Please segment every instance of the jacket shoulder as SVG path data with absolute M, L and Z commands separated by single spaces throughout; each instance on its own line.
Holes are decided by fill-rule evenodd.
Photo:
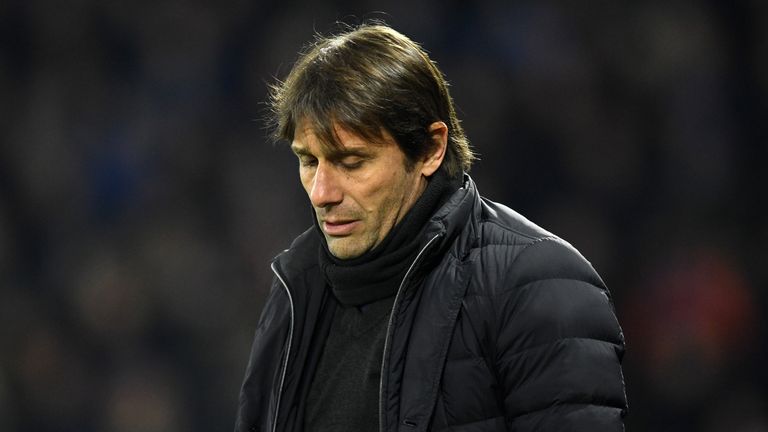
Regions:
M 486 295 L 495 295 L 538 280 L 570 280 L 583 282 L 605 290 L 605 285 L 589 261 L 576 249 L 566 241 L 532 222 L 517 212 L 503 205 L 486 199 L 482 199 L 474 251 L 476 265 L 481 268 L 487 283 L 482 284 Z
M 504 205 L 481 197 L 480 205 L 480 224 L 498 227 L 499 231 L 492 231 L 487 234 L 499 236 L 496 240 L 502 240 L 505 238 L 519 242 L 531 242 L 545 238 L 556 237 L 555 235 L 532 222 L 519 213 Z

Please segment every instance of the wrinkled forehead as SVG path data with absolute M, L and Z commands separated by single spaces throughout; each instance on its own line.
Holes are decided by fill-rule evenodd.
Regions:
M 341 122 L 331 120 L 326 122 L 314 121 L 309 118 L 305 117 L 297 121 L 291 146 L 305 147 L 309 146 L 316 147 L 325 152 L 334 152 L 351 148 L 379 147 L 394 143 L 394 138 L 382 126 L 365 128 L 359 126 L 342 124 Z

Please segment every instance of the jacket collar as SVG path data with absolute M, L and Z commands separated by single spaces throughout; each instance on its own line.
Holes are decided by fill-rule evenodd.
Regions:
M 464 174 L 462 187 L 454 193 L 451 197 L 430 219 L 422 241 L 425 242 L 435 234 L 442 233 L 441 245 L 433 249 L 433 254 L 442 255 L 451 244 L 455 244 L 453 252 L 458 258 L 462 258 L 461 254 L 465 241 L 454 242 L 457 236 L 468 239 L 474 236 L 474 232 L 467 232 L 467 228 L 473 228 L 468 223 L 473 216 L 475 208 L 479 208 L 479 196 L 474 182 L 468 174 Z

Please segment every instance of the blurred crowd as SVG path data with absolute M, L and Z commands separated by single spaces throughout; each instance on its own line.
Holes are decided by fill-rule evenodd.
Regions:
M 335 21 L 383 20 L 423 44 L 446 74 L 469 137 L 481 158 L 471 172 L 484 196 L 507 204 L 572 243 L 590 259 L 611 289 L 627 341 L 625 373 L 629 403 L 628 430 L 729 432 L 768 431 L 768 380 L 765 320 L 768 247 L 767 197 L 768 5 L 763 2 L 539 2 L 395 1 L 383 6 L 371 1 L 190 1 L 3 0 L 0 4 L 0 431 L 158 432 L 231 430 L 252 334 L 271 279 L 269 261 L 311 223 L 311 211 L 297 178 L 297 164 L 284 145 L 269 142 L 264 123 L 268 85 L 288 72 L 298 50 L 318 32 L 333 32 Z

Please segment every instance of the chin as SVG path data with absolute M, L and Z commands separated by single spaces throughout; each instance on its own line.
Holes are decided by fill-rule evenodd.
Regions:
M 338 244 L 338 241 L 329 242 L 328 248 L 333 256 L 339 259 L 349 259 L 354 258 L 362 254 L 357 251 L 350 248 L 343 244 Z
M 332 255 L 337 258 L 343 260 L 356 258 L 364 254 L 367 250 L 349 244 L 355 241 L 349 238 L 330 240 L 332 239 L 325 238 L 328 244 L 328 248 Z

